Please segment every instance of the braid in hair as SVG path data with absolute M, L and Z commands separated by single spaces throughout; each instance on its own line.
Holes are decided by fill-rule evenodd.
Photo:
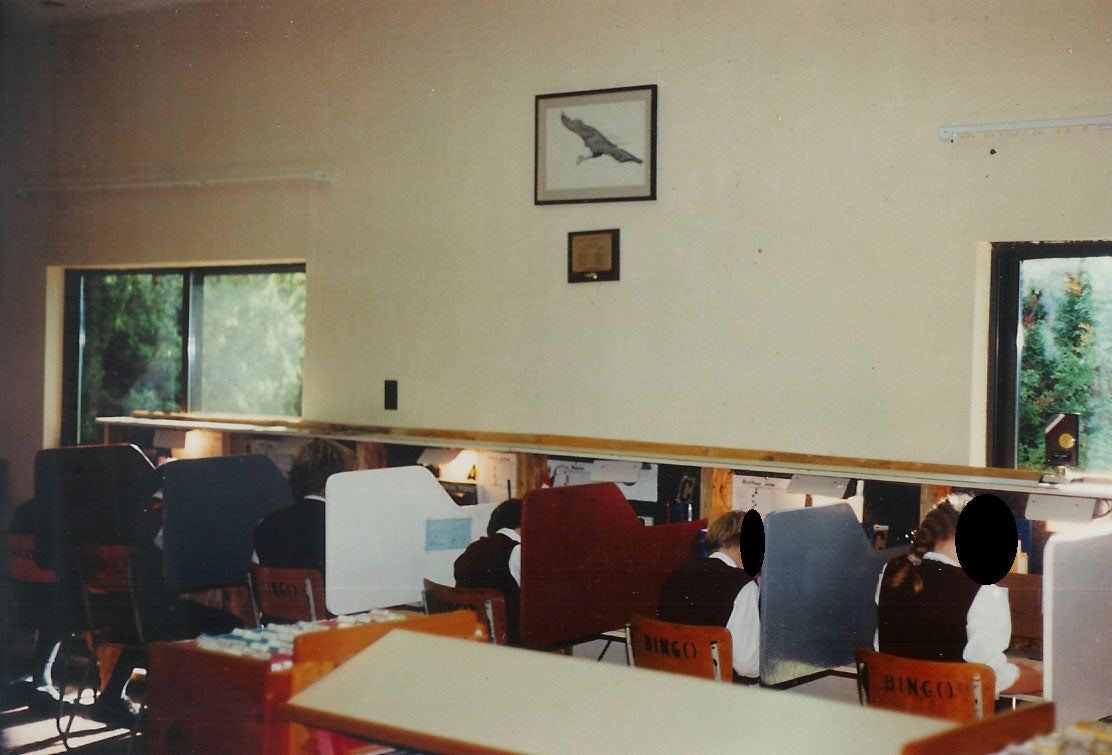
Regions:
M 937 541 L 947 539 L 955 534 L 959 512 L 946 500 L 935 506 L 923 519 L 913 536 L 907 560 L 890 573 L 886 574 L 885 580 L 892 588 L 897 588 L 910 578 L 914 593 L 918 593 L 922 590 L 923 582 L 917 568 L 921 564 L 923 555 L 934 550 Z

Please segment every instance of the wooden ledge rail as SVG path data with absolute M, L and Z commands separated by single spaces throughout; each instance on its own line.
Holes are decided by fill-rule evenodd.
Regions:
M 209 429 L 224 432 L 330 437 L 358 441 L 430 446 L 484 448 L 503 451 L 592 458 L 609 458 L 786 473 L 801 472 L 905 482 L 1003 489 L 1033 490 L 1039 487 L 1040 473 L 1036 471 L 809 454 L 780 451 L 741 449 L 715 446 L 597 438 L 541 433 L 518 433 L 345 424 L 290 418 L 144 412 L 136 412 L 130 417 L 99 418 L 98 422 L 105 425 L 183 429 Z

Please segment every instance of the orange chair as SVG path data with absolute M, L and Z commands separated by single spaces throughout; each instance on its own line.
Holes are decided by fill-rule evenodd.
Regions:
M 294 569 L 266 567 L 252 562 L 248 576 L 250 592 L 257 623 L 290 623 L 298 621 L 315 621 L 328 617 L 325 605 L 324 585 L 321 573 L 313 569 Z
M 858 647 L 856 651 L 857 681 L 859 697 L 863 705 L 911 713 L 965 723 L 988 718 L 994 714 L 995 674 L 991 667 L 978 663 L 930 661 L 905 658 Z
M 8 534 L 5 543 L 5 552 L 8 576 L 12 584 L 16 603 L 16 627 L 33 634 L 35 646 L 40 640 L 40 634 L 42 627 L 35 614 L 41 614 L 44 608 L 53 604 L 58 599 L 55 591 L 57 580 L 55 571 L 41 568 L 35 561 L 36 540 L 34 534 Z
M 634 613 L 626 626 L 627 655 L 631 665 L 732 683 L 732 638 L 725 627 L 672 623 Z
M 460 588 L 448 586 L 425 579 L 423 594 L 426 614 L 444 613 L 462 609 L 472 610 L 480 622 L 487 627 L 491 642 L 497 644 L 506 644 L 508 635 L 507 612 L 504 596 L 498 590 L 486 588 Z

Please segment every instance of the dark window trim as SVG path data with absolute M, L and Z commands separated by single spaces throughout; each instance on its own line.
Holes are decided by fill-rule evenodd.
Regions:
M 987 464 L 994 467 L 1011 468 L 1016 467 L 1017 433 L 1018 370 L 1019 354 L 1016 345 L 1018 336 L 1021 295 L 1019 280 L 1021 263 L 1028 260 L 1050 258 L 1112 256 L 1112 241 L 1072 241 L 1068 242 L 1002 242 L 991 244 L 990 301 L 986 451 Z

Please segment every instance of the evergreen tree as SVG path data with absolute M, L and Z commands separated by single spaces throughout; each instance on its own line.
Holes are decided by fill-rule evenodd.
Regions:
M 1047 312 L 1040 290 L 1031 287 L 1023 298 L 1021 308 L 1021 321 L 1023 336 L 1020 370 L 1018 412 L 1017 468 L 1042 469 L 1045 451 L 1044 436 L 1045 417 L 1054 399 L 1051 378 L 1053 363 L 1048 355 L 1044 334 Z
M 82 349 L 81 382 L 80 442 L 95 442 L 100 437 L 95 422 L 97 416 L 124 416 L 134 410 L 171 411 L 180 409 L 181 379 L 181 341 L 180 318 L 182 287 L 180 276 L 159 276 L 147 274 L 106 274 L 87 277 L 84 292 L 84 344 Z
M 1017 463 L 1020 468 L 1045 469 L 1044 432 L 1046 417 L 1052 413 L 1075 413 L 1080 416 L 1083 433 L 1088 434 L 1106 426 L 1110 403 L 1097 357 L 1091 279 L 1083 266 L 1062 276 L 1063 287 L 1055 312 L 1049 314 L 1042 291 L 1031 287 L 1023 299 L 1021 316 L 1024 338 L 1020 372 Z M 1079 467 L 1087 467 L 1089 444 L 1081 443 Z M 1053 338 L 1051 344 L 1046 344 L 1047 333 Z
M 1088 424 L 1093 408 L 1093 388 L 1097 383 L 1097 371 L 1094 357 L 1092 287 L 1087 273 L 1082 269 L 1075 273 L 1066 275 L 1064 296 L 1053 328 L 1055 344 L 1058 350 L 1057 360 L 1052 372 L 1055 400 L 1049 411 L 1075 413 L 1080 415 L 1083 428 Z M 1085 467 L 1087 446 L 1082 444 L 1079 466 Z

